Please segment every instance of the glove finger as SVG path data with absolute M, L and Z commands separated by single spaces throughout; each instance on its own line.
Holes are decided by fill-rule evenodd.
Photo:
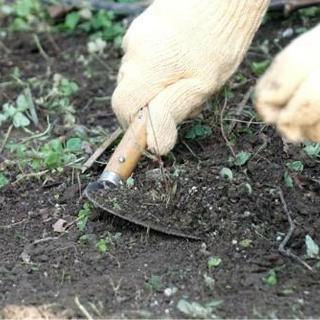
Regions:
M 149 114 L 147 128 L 147 142 L 149 150 L 161 155 L 167 154 L 175 145 L 177 138 L 177 132 L 176 125 L 191 116 L 193 116 L 201 111 L 201 105 L 206 101 L 207 93 L 202 88 L 199 82 L 193 79 L 183 79 L 168 87 L 159 93 L 149 104 Z
M 255 93 L 255 103 L 257 110 L 267 123 L 276 123 L 282 108 L 286 106 L 288 102 L 294 96 L 295 92 L 308 76 L 319 64 L 318 56 L 320 53 L 320 47 L 318 43 L 314 41 L 315 33 L 319 33 L 319 29 L 318 27 L 297 39 L 279 54 L 267 72 L 258 82 Z
M 314 72 L 300 87 L 285 108 L 280 114 L 277 124 L 279 131 L 287 137 L 290 141 L 299 142 L 305 140 L 320 142 L 320 93 L 319 89 L 320 77 L 320 72 Z
M 284 55 L 277 58 L 271 67 L 258 83 L 255 94 L 255 103 L 257 110 L 259 113 L 267 123 L 275 123 L 282 109 L 290 99 L 294 93 L 306 76 L 306 72 L 302 70 L 296 70 L 296 62 L 288 60 Z
M 123 64 L 119 72 L 119 82 L 112 96 L 112 108 L 116 115 L 120 123 L 123 127 L 127 127 L 130 123 L 140 108 L 145 107 L 163 88 L 161 84 L 157 80 L 157 76 L 152 75 L 143 68 L 143 67 L 127 63 L 129 64 Z

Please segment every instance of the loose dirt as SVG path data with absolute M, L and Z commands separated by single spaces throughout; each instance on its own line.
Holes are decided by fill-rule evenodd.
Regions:
M 177 228 L 185 233 L 203 237 L 201 242 L 172 236 L 133 225 L 99 209 L 93 209 L 93 213 L 84 232 L 80 232 L 76 225 L 77 215 L 85 200 L 80 194 L 88 182 L 96 179 L 103 167 L 97 164 L 77 184 L 72 169 L 50 175 L 50 181 L 44 184 L 42 178 L 32 178 L 0 189 L 0 310 L 11 305 L 30 306 L 67 318 L 105 317 L 142 318 L 179 318 L 186 317 L 176 306 L 180 299 L 204 304 L 219 300 L 223 301 L 212 314 L 225 318 L 294 318 L 320 318 L 319 302 L 320 274 L 316 260 L 306 260 L 315 270 L 311 273 L 294 260 L 281 256 L 277 250 L 289 227 L 287 216 L 279 199 L 279 188 L 282 189 L 296 227 L 288 247 L 305 260 L 305 236 L 309 235 L 319 244 L 320 217 L 319 212 L 320 197 L 319 168 L 317 160 L 308 158 L 300 146 L 287 146 L 273 129 L 250 120 L 247 113 L 236 116 L 237 108 L 256 79 L 250 69 L 251 61 L 259 61 L 261 53 L 256 49 L 268 38 L 271 55 L 278 51 L 289 39 L 274 43 L 273 39 L 290 26 L 303 26 L 304 21 L 290 19 L 282 23 L 272 20 L 263 27 L 241 68 L 248 80 L 241 86 L 232 90 L 233 94 L 228 100 L 228 113 L 238 120 L 228 138 L 232 140 L 234 152 L 251 152 L 251 159 L 241 167 L 228 161 L 231 154 L 222 133 L 220 123 L 221 107 L 205 112 L 203 123 L 211 126 L 213 133 L 204 139 L 186 140 L 184 134 L 193 124 L 189 122 L 183 125 L 180 131 L 180 141 L 171 155 L 164 159 L 163 166 L 170 178 L 157 175 L 160 164 L 144 157 L 134 176 L 135 185 L 113 201 L 113 206 L 135 213 L 139 219 L 148 212 L 154 221 L 164 224 L 166 228 Z M 45 35 L 40 38 L 42 45 L 51 58 L 50 68 L 77 81 L 81 89 L 74 102 L 77 109 L 77 122 L 91 129 L 101 125 L 111 132 L 117 123 L 108 104 L 92 98 L 111 96 L 120 55 L 118 50 L 110 50 L 107 60 L 110 70 L 103 70 L 99 63 L 92 67 L 95 72 L 92 78 L 85 77 L 83 67 L 76 59 L 86 51 L 86 38 L 82 36 L 70 37 L 55 35 L 54 40 L 60 49 L 57 53 Z M 14 67 L 19 67 L 24 77 L 44 77 L 48 66 L 29 35 L 21 34 L 2 41 L 11 53 L 1 51 L 0 66 L 1 81 L 7 81 Z M 284 178 L 288 163 L 299 160 L 305 165 L 302 172 L 290 172 L 295 188 L 289 188 Z M 12 88 L 0 89 L 0 105 L 19 94 Z M 59 219 L 64 219 L 70 225 L 64 233 L 54 232 L 53 225 Z M 99 239 L 110 239 L 108 250 L 104 254 L 98 251 L 96 244 Z M 226 167 L 232 170 L 233 178 L 230 182 L 219 174 Z M 215 267 L 208 267 L 209 257 L 219 257 L 222 261 Z M 265 280 L 275 270 L 277 281 L 273 286 Z M 65 134 L 63 126 L 57 123 L 55 136 Z M 220 107 L 224 98 L 220 95 L 214 103 Z M 20 169 L 16 168 L 9 175 L 13 178 Z M 252 110 L 252 104 L 249 100 L 245 111 Z M 9 156 L 2 153 L 0 162 Z M 110 149 L 102 160 L 112 154 Z

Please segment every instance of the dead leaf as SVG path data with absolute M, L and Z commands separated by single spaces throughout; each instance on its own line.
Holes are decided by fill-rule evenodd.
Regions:
M 65 232 L 68 225 L 67 226 L 67 221 L 63 219 L 59 219 L 56 223 L 54 223 L 52 227 L 53 227 L 54 232 L 63 233 Z

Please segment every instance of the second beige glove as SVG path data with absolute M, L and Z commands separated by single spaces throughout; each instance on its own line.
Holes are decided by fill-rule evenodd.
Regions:
M 280 52 L 271 66 L 264 76 L 260 79 L 256 89 L 256 106 L 258 111 L 266 122 L 275 124 L 277 128 L 285 137 L 294 142 L 300 142 L 306 140 L 320 142 L 320 64 L 319 60 L 320 54 L 320 24 L 318 26 L 294 40 L 287 48 Z
M 122 125 L 127 126 L 133 118 L 139 108 L 149 105 L 149 119 L 147 129 L 147 138 L 148 148 L 159 154 L 165 154 L 173 148 L 177 138 L 176 125 L 185 119 L 198 113 L 201 106 L 209 96 L 216 92 L 236 70 L 248 48 L 266 10 L 269 0 L 155 0 L 151 6 L 139 17 L 133 22 L 124 39 L 123 46 L 125 53 L 119 73 L 118 84 L 112 99 L 113 109 Z

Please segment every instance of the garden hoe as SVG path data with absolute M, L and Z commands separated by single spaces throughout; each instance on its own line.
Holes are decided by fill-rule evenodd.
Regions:
M 97 181 L 89 183 L 84 192 L 85 196 L 97 207 L 114 215 L 132 223 L 167 234 L 197 240 L 201 238 L 193 235 L 186 234 L 174 227 L 170 227 L 165 223 L 161 223 L 161 217 L 156 217 L 151 214 L 147 214 L 143 217 L 137 217 L 134 210 L 122 209 L 120 205 L 113 201 L 103 201 L 110 196 L 112 200 L 113 195 L 118 193 L 129 192 L 126 183 L 127 179 L 131 176 L 147 146 L 146 135 L 146 123 L 148 110 L 147 107 L 140 109 L 140 110 L 124 135 L 121 141 L 112 155 L 105 169 Z M 142 193 L 138 192 L 133 196 L 138 197 Z

